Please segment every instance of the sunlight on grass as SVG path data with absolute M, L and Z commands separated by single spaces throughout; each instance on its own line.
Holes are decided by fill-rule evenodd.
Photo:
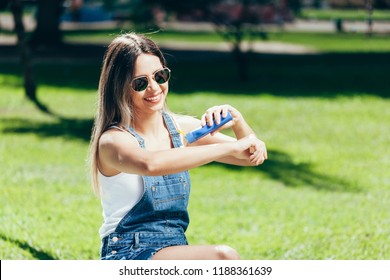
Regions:
M 388 34 L 375 33 L 370 37 L 363 33 L 346 32 L 340 33 L 331 32 L 327 33 L 301 32 L 288 32 L 281 30 L 277 31 L 271 30 L 267 34 L 267 40 L 263 40 L 259 38 L 251 39 L 260 43 L 265 42 L 269 43 L 274 42 L 302 45 L 315 50 L 323 52 L 333 52 L 337 53 L 344 52 L 350 52 L 354 53 L 361 52 L 386 52 L 390 51 L 390 47 Z M 158 32 L 146 34 L 158 43 L 171 42 L 182 42 L 204 44 L 227 42 L 220 35 L 215 32 L 200 31 L 188 32 L 182 32 L 167 29 Z M 107 44 L 114 38 L 114 34 L 119 32 L 107 30 L 94 33 L 78 32 L 65 33 L 64 40 L 72 43 L 83 42 Z M 128 29 L 119 33 L 133 30 Z
M 301 13 L 297 16 L 300 18 L 314 20 L 333 20 L 337 19 L 366 21 L 368 17 L 368 11 L 365 9 L 358 9 L 302 9 Z M 390 20 L 390 12 L 387 10 L 373 9 L 372 14 L 372 20 Z
M 192 170 L 192 194 L 189 207 L 191 218 L 188 237 L 191 244 L 224 243 L 235 247 L 244 259 L 390 259 L 390 221 L 389 134 L 390 114 L 387 94 L 388 86 L 380 75 L 374 88 L 365 83 L 350 83 L 347 76 L 335 77 L 329 74 L 325 78 L 324 87 L 314 86 L 324 80 L 324 75 L 336 70 L 331 66 L 317 66 L 318 71 L 324 74 L 317 77 L 304 67 L 305 63 L 312 64 L 312 60 L 300 60 L 300 67 L 295 67 L 294 58 L 268 58 L 260 60 L 262 67 L 252 69 L 252 75 L 256 78 L 246 84 L 225 82 L 232 80 L 234 70 L 222 71 L 227 65 L 219 61 L 211 61 L 203 72 L 197 72 L 205 63 L 193 63 L 191 70 L 199 74 L 197 83 L 190 85 L 191 73 L 186 65 L 173 63 L 174 75 L 168 101 L 169 107 L 176 112 L 200 117 L 209 106 L 228 103 L 240 110 L 259 136 L 267 144 L 269 160 L 259 167 L 237 167 L 218 164 L 211 164 Z M 39 112 L 23 95 L 20 78 L 13 71 L 0 75 L 0 168 L 2 172 L 0 179 L 0 259 L 98 259 L 100 243 L 97 231 L 102 221 L 100 202 L 92 193 L 89 183 L 86 164 L 88 144 L 96 102 L 96 75 L 92 73 L 78 84 L 76 77 L 93 65 L 64 66 L 63 72 L 50 78 L 50 66 L 38 68 L 40 82 L 39 97 L 57 115 L 49 116 Z M 288 83 L 289 72 L 298 83 Z M 69 85 L 61 75 L 69 76 Z M 339 81 L 348 79 L 342 88 Z M 307 85 L 302 77 L 311 78 Z M 378 66 L 377 78 L 383 66 Z

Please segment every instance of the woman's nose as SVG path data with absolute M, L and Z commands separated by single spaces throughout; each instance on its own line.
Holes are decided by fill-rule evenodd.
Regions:
M 148 88 L 150 88 L 150 90 L 158 90 L 159 88 L 159 84 L 152 78 L 153 79 L 149 79 L 149 83 Z

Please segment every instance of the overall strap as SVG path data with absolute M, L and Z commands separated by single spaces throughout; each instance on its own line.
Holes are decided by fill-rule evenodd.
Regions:
M 135 128 L 129 127 L 128 126 L 128 131 L 135 137 L 139 144 L 141 148 L 145 148 L 145 146 L 144 139 L 133 129 Z
M 169 114 L 165 112 L 162 112 L 165 123 L 171 136 L 172 142 L 175 148 L 179 148 L 183 146 L 182 140 L 181 139 L 181 135 L 178 131 L 174 122 Z

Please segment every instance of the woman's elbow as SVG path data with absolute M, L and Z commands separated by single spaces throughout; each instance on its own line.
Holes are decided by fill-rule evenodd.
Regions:
M 164 171 L 162 167 L 161 162 L 160 160 L 152 157 L 144 161 L 142 165 L 142 171 L 143 175 L 150 176 L 159 176 L 164 174 Z
M 152 164 L 146 164 L 143 169 L 142 171 L 143 175 L 148 176 L 157 176 L 159 175 L 156 167 Z

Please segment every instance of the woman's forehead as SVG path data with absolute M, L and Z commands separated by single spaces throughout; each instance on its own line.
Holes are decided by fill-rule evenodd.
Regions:
M 163 67 L 160 60 L 157 56 L 149 54 L 142 54 L 137 57 L 137 58 L 135 62 L 134 69 L 134 76 L 147 75 L 149 75 L 153 73 L 157 70 Z

